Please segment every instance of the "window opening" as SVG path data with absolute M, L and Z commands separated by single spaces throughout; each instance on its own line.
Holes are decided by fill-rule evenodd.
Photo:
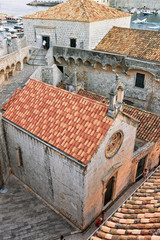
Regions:
M 136 76 L 136 81 L 135 86 L 137 87 L 144 88 L 144 79 L 145 75 L 140 73 L 137 73 Z
M 70 39 L 70 47 L 76 47 L 76 39 Z

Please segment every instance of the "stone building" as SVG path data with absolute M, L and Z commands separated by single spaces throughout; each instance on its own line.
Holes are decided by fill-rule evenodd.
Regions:
M 157 165 L 159 160 L 160 149 L 158 144 L 159 134 L 159 118 L 153 114 L 146 116 L 149 124 L 148 129 L 144 127 L 144 123 L 142 120 L 137 134 L 139 140 L 136 144 L 137 151 L 134 152 L 136 137 L 136 132 L 139 120 L 134 117 L 134 111 L 127 107 L 122 111 L 123 93 L 123 85 L 118 81 L 111 93 L 110 103 L 109 107 L 105 104 L 65 90 L 60 89 L 31 78 L 23 89 L 18 89 L 15 93 L 2 108 L 3 114 L 1 118 L 1 137 L 0 135 L 2 149 L 1 156 L 4 172 L 12 172 L 23 182 L 50 204 L 60 213 L 81 229 L 85 229 L 95 218 L 104 209 L 130 184 L 136 179 L 137 171 L 139 175 L 147 165 L 150 169 Z M 154 129 L 153 133 L 149 132 L 151 127 Z
M 90 51 L 78 49 L 74 48 L 74 49 L 62 47 L 53 47 L 53 55 L 57 66 L 62 69 L 64 75 L 63 80 L 65 83 L 66 76 L 70 76 L 75 71 L 77 75 L 77 81 L 81 88 L 97 93 L 106 97 L 109 97 L 109 93 L 112 85 L 115 81 L 115 75 L 118 74 L 125 87 L 125 91 L 124 100 L 125 102 L 143 109 L 160 114 L 160 60 L 159 56 L 160 33 L 155 31 L 151 31 L 113 27 L 110 31 L 99 43 L 94 50 Z
M 30 44 L 34 47 L 40 48 L 44 39 L 47 41 L 47 48 L 54 45 L 69 47 L 74 47 L 82 49 L 93 49 L 104 36 L 113 26 L 130 27 L 130 14 L 118 11 L 114 9 L 101 4 L 99 4 L 91 0 L 70 0 L 66 2 L 53 7 L 46 10 L 29 15 L 23 16 L 24 29 L 24 33 L 27 37 Z
M 11 171 L 38 194 L 79 227 L 83 229 L 87 227 L 101 211 L 107 203 L 105 199 L 106 185 L 110 177 L 115 176 L 113 198 L 115 198 L 119 193 L 130 181 L 130 176 L 129 171 L 132 159 L 137 122 L 123 113 L 119 113 L 114 120 L 106 116 L 107 110 L 106 105 L 66 91 L 51 86 L 35 80 L 31 80 L 27 84 L 23 90 L 18 90 L 10 100 L 2 108 L 5 112 L 2 118 L 3 128 L 8 148 L 8 152 L 9 164 Z M 117 137 L 117 144 L 115 149 L 111 150 L 106 148 L 106 145 L 110 146 L 113 137 Z M 127 131 L 133 134 L 128 136 Z M 92 194 L 98 197 L 93 199 Z M 119 153 L 114 155 L 114 150 Z M 101 201 L 96 202 L 101 196 Z M 122 174 L 126 173 L 122 179 Z

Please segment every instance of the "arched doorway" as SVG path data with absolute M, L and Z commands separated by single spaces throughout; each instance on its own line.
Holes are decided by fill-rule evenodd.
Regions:
M 106 186 L 106 188 L 104 200 L 104 206 L 106 206 L 112 199 L 114 184 L 114 177 L 111 177 Z
M 138 163 L 136 176 L 136 180 L 139 180 L 143 175 L 143 171 L 144 169 L 147 156 L 143 157 L 145 158 L 140 159 L 140 161 Z

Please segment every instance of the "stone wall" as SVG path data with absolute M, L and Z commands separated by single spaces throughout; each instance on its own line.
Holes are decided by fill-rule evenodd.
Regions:
M 130 27 L 130 17 L 125 18 L 121 18 L 91 23 L 66 21 L 51 20 L 29 19 L 23 19 L 24 25 L 24 32 L 28 39 L 29 43 L 34 47 L 40 48 L 42 45 L 42 36 L 48 36 L 50 39 L 50 46 L 56 46 L 54 45 L 61 46 L 70 47 L 70 39 L 72 38 L 76 39 L 76 48 L 87 49 L 93 49 L 97 44 L 113 26 Z
M 42 36 L 49 36 L 50 38 L 50 46 L 58 45 L 61 46 L 70 46 L 70 38 L 76 38 L 77 40 L 77 48 L 80 48 L 81 43 L 83 42 L 83 47 L 88 49 L 89 43 L 89 26 L 87 23 L 79 22 L 49 20 L 31 19 L 23 19 L 24 25 L 24 32 L 27 37 L 29 42 L 32 46 L 40 48 L 42 45 Z
M 160 64 L 156 62 L 152 62 L 142 61 L 138 59 L 133 59 L 126 56 L 121 55 L 102 52 L 77 49 L 54 47 L 53 50 L 53 55 L 55 59 L 55 63 L 60 66 L 65 66 L 66 74 L 71 75 L 75 71 L 77 72 L 78 80 L 79 84 L 88 90 L 97 93 L 106 97 L 109 97 L 109 92 L 116 80 L 115 79 L 116 74 L 118 74 L 120 79 L 125 85 L 125 101 L 130 101 L 134 105 L 141 108 L 160 114 Z M 135 85 L 137 72 L 145 75 L 144 84 L 144 88 L 136 87 Z
M 28 38 L 24 37 L 21 39 L 17 38 L 11 39 L 10 43 L 8 45 L 8 41 L 5 39 L 1 40 L 0 43 L 0 57 L 4 56 L 11 53 L 18 51 L 23 48 L 24 48 L 28 45 L 27 43 L 27 39 Z
M 27 47 L 21 49 L 15 52 L 13 52 L 4 56 L 0 57 L 0 84 L 4 83 L 3 82 L 8 80 L 8 76 L 10 75 L 14 76 L 16 70 L 17 71 L 21 71 L 23 68 L 23 64 L 27 62 L 30 56 L 30 49 L 32 48 L 31 46 L 27 46 Z
M 62 78 L 63 74 L 58 68 L 55 63 L 51 66 L 47 66 L 43 67 L 43 66 L 37 68 L 35 72 L 29 77 L 35 79 L 37 79 L 38 80 L 54 86 L 56 87 L 58 84 L 58 83 L 62 81 Z
M 143 8 L 145 6 L 148 8 L 152 9 L 157 8 L 155 9 L 160 9 L 160 1 L 158 0 L 151 0 L 153 1 L 147 0 L 126 0 L 128 1 L 124 0 L 110 0 L 110 6 L 113 7 L 135 8 Z
M 132 162 L 132 166 L 131 170 L 133 182 L 134 180 L 135 182 L 137 170 L 139 161 L 145 157 L 146 158 L 145 161 L 144 168 L 146 168 L 150 171 L 152 171 L 155 167 L 159 165 L 160 161 L 160 141 L 155 142 L 157 143 L 151 143 L 149 142 L 144 145 L 138 149 L 138 150 L 134 152 L 134 154 Z
M 113 196 L 112 200 L 114 200 L 118 195 L 127 185 L 131 183 L 130 180 L 130 172 L 132 161 L 134 146 L 136 135 L 136 127 L 137 127 L 136 123 L 131 120 L 123 115 L 119 114 L 116 119 L 108 131 L 106 136 L 105 136 L 97 150 L 94 154 L 92 158 L 90 163 L 88 164 L 85 181 L 85 194 L 84 209 L 84 213 L 85 223 L 87 224 L 95 219 L 95 216 L 98 216 L 101 212 L 104 206 L 104 202 L 105 188 L 107 183 L 112 176 L 116 173 L 116 177 L 113 192 Z M 108 141 L 113 134 L 120 130 L 123 132 L 124 136 L 122 144 L 118 152 L 111 158 L 106 158 L 105 153 L 106 146 Z M 112 170 L 113 165 L 114 166 L 116 165 L 119 164 L 119 168 L 117 169 L 117 173 Z
M 65 156 L 59 152 L 59 153 L 49 146 L 46 145 L 38 140 L 5 122 L 4 123 L 4 127 L 7 141 L 10 164 L 13 173 L 19 178 L 27 185 L 32 188 L 35 192 L 48 202 L 58 211 L 81 229 L 83 225 L 83 202 L 84 180 L 84 171 L 85 169 L 83 165 Z M 23 166 L 18 166 L 17 149 L 18 145 L 21 150 L 22 157 L 23 161 Z
M 128 28 L 130 28 L 130 21 L 131 17 L 124 17 L 122 18 L 110 19 L 105 21 L 97 22 L 90 23 L 90 37 L 89 35 L 90 40 L 89 49 L 94 49 L 102 39 L 111 29 L 114 26 Z

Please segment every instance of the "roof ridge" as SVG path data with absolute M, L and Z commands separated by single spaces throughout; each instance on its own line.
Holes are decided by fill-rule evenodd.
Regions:
M 89 17 L 85 8 L 84 3 L 83 1 L 85 0 L 80 0 L 81 3 L 85 13 L 86 17 L 88 20 L 88 22 L 90 18 Z
M 113 26 L 112 28 L 116 28 L 121 29 L 132 31 L 144 31 L 148 33 L 149 32 L 150 33 L 151 32 L 156 34 L 160 34 L 160 32 L 158 31 L 151 30 L 141 29 L 128 28 L 124 27 Z

